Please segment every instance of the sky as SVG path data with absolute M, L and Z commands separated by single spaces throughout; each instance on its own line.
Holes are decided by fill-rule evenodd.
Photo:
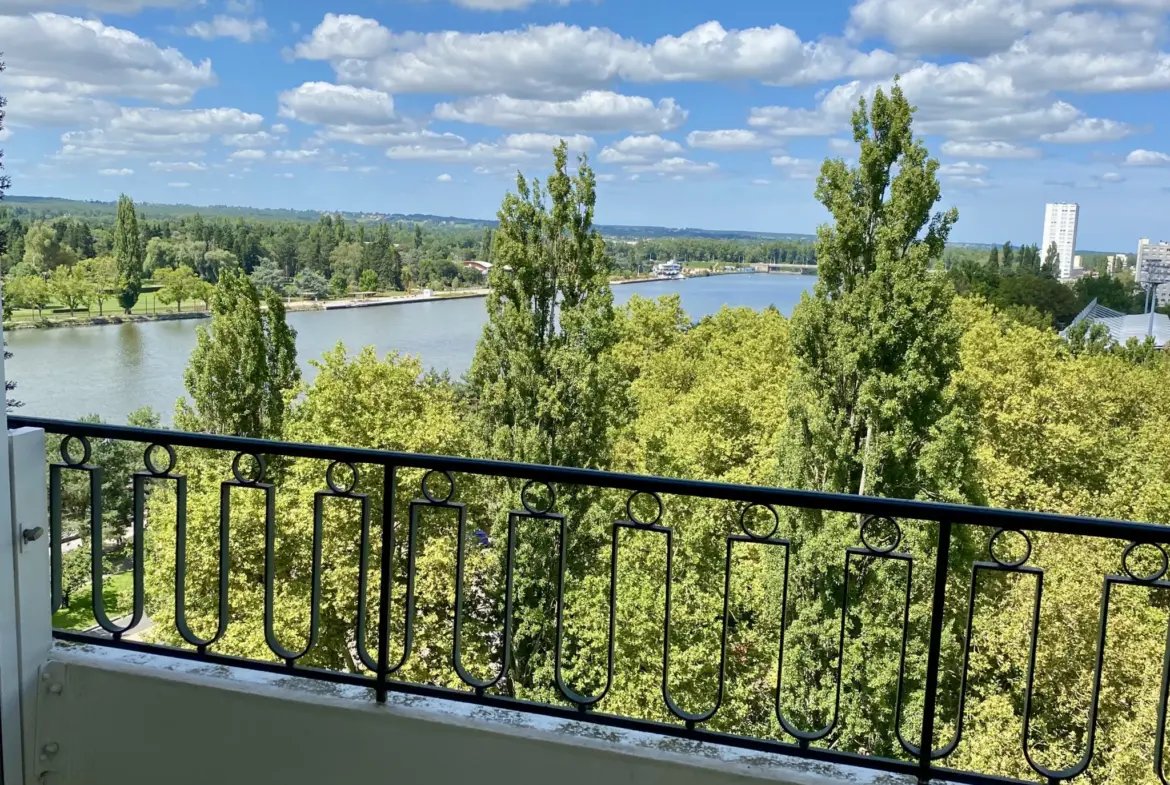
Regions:
M 1079 249 L 1134 252 L 1139 236 L 1170 240 L 1170 62 L 1166 35 L 1170 0 L 820 0 L 0 0 L 1 94 L 10 102 L 0 141 L 15 194 L 110 200 L 123 192 L 141 201 L 492 218 L 519 171 L 530 177 L 547 175 L 558 138 L 589 157 L 599 179 L 597 220 L 602 223 L 806 233 L 828 217 L 814 195 L 817 170 L 825 157 L 855 157 L 850 119 L 857 102 L 897 76 L 917 111 L 915 126 L 941 163 L 942 207 L 957 206 L 961 214 L 952 241 L 1039 243 L 1046 201 L 1081 204 Z

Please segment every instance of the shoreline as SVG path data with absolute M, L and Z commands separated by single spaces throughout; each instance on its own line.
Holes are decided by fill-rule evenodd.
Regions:
M 450 300 L 485 298 L 491 291 L 483 287 L 425 296 L 421 294 L 371 298 L 362 300 L 314 301 L 296 301 L 286 304 L 286 312 L 293 313 L 315 311 L 327 311 L 414 304 Z M 190 311 L 181 313 L 116 315 L 55 320 L 42 320 L 5 323 L 4 331 L 92 327 L 167 321 L 181 321 L 211 318 L 208 311 Z M 610 281 L 610 285 L 623 285 L 658 282 L 665 279 L 649 278 L 635 278 Z

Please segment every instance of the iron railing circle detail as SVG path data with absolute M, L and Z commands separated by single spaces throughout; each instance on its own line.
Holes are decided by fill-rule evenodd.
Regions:
M 654 526 L 660 522 L 664 513 L 664 505 L 658 493 L 653 491 L 635 491 L 628 498 L 626 504 L 626 510 L 629 521 L 639 526 L 646 527 Z M 634 502 L 640 496 L 648 496 L 653 499 L 657 506 L 657 513 L 652 519 L 648 520 L 641 519 L 634 513 L 633 508 Z
M 1170 560 L 1164 547 L 1153 543 L 1142 543 L 1134 541 L 1128 544 L 1123 553 L 1122 566 L 1126 575 L 1136 581 L 1143 583 L 1153 583 L 1165 576 L 1170 566 Z M 1140 576 L 1135 574 L 1131 568 L 1129 562 L 1130 557 L 1134 550 L 1144 545 L 1148 545 L 1157 549 L 1160 556 L 1160 567 L 1152 573 Z
M 890 554 L 901 544 L 903 534 L 900 525 L 894 518 L 883 515 L 869 515 L 864 520 L 860 528 L 860 537 L 867 550 L 875 554 Z M 894 539 L 888 547 L 881 548 L 873 545 L 867 536 L 867 531 L 875 521 L 885 521 L 891 524 L 894 530 Z
M 338 460 L 331 463 L 327 469 L 326 474 L 326 484 L 333 493 L 337 495 L 350 495 L 355 491 L 359 480 L 359 473 L 355 464 L 351 462 Z M 349 484 L 338 483 L 336 478 L 335 471 L 339 466 L 347 467 L 351 473 L 351 478 Z
M 152 443 L 144 450 L 143 457 L 144 464 L 149 473 L 155 476 L 162 477 L 168 476 L 175 469 L 177 462 L 176 450 L 170 445 L 162 443 Z M 153 460 L 152 455 L 156 449 L 161 449 L 165 451 L 167 455 L 167 462 L 166 467 L 160 470 Z
M 233 460 L 231 469 L 235 478 L 240 484 L 251 486 L 258 485 L 264 481 L 266 469 L 266 465 L 263 457 L 256 453 L 239 452 Z M 256 465 L 256 473 L 254 477 L 248 477 L 244 475 L 241 465 L 241 461 L 246 457 L 253 459 Z
M 992 535 L 988 544 L 988 555 L 996 564 L 1006 569 L 1014 569 L 1023 566 L 1031 557 L 1033 544 L 1028 534 L 1021 530 L 1016 529 L 998 528 Z M 1016 560 L 1006 560 L 999 557 L 996 552 L 995 547 L 997 542 L 1001 536 L 1008 533 L 1019 534 L 1024 539 L 1025 549 L 1023 556 Z
M 63 438 L 60 447 L 60 453 L 63 461 L 67 466 L 78 467 L 88 464 L 92 454 L 92 447 L 90 441 L 86 436 L 73 435 L 68 435 Z M 82 453 L 81 458 L 75 461 L 69 448 L 76 441 L 82 445 Z
M 769 504 L 760 504 L 758 503 L 749 505 L 743 508 L 740 515 L 740 527 L 747 536 L 755 540 L 763 541 L 770 540 L 777 532 L 779 528 L 779 516 L 777 511 L 773 505 Z M 747 522 L 747 513 L 756 508 L 764 509 L 771 513 L 773 520 L 773 527 L 765 534 L 758 533 L 749 526 Z
M 453 473 L 446 470 L 430 470 L 424 476 L 421 485 L 422 494 L 429 503 L 436 504 L 444 504 L 449 502 L 454 497 L 456 490 L 456 485 Z M 446 495 L 441 497 L 436 496 L 431 490 L 429 484 L 432 476 L 436 474 L 440 474 L 444 476 L 449 483 L 449 489 Z
M 530 480 L 525 483 L 521 492 L 521 503 L 525 510 L 532 515 L 545 515 L 551 512 L 555 504 L 556 498 L 555 491 L 551 483 L 535 480 Z M 529 491 L 537 484 L 544 486 L 548 493 L 548 504 L 542 508 L 537 505 L 532 504 L 529 499 Z

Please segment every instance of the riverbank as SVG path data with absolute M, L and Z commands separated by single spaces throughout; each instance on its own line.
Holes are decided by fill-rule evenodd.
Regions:
M 210 314 L 206 311 L 177 312 L 177 313 L 117 315 L 52 320 L 47 318 L 36 321 L 7 322 L 3 326 L 4 332 L 12 331 L 74 327 L 100 326 L 169 321 L 177 321 L 209 318 Z

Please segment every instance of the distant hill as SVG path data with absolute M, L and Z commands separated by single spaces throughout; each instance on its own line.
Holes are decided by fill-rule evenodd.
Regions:
M 182 204 L 159 204 L 138 201 L 137 206 L 144 217 L 158 219 L 199 215 L 210 218 L 244 218 L 254 220 L 313 222 L 328 211 L 297 210 L 220 205 L 202 206 Z M 661 238 L 691 238 L 737 240 L 765 240 L 812 241 L 816 236 L 805 234 L 713 230 L 697 228 L 677 228 L 641 226 L 598 225 L 598 229 L 609 238 L 620 239 Z M 116 215 L 116 202 L 72 200 L 48 197 L 14 195 L 5 197 L 3 205 L 39 217 L 75 216 L 84 218 L 111 219 Z M 327 214 L 343 216 L 347 220 L 370 222 L 395 222 L 400 221 L 456 228 L 488 228 L 498 224 L 495 220 L 476 219 L 425 214 L 393 214 L 341 211 Z

